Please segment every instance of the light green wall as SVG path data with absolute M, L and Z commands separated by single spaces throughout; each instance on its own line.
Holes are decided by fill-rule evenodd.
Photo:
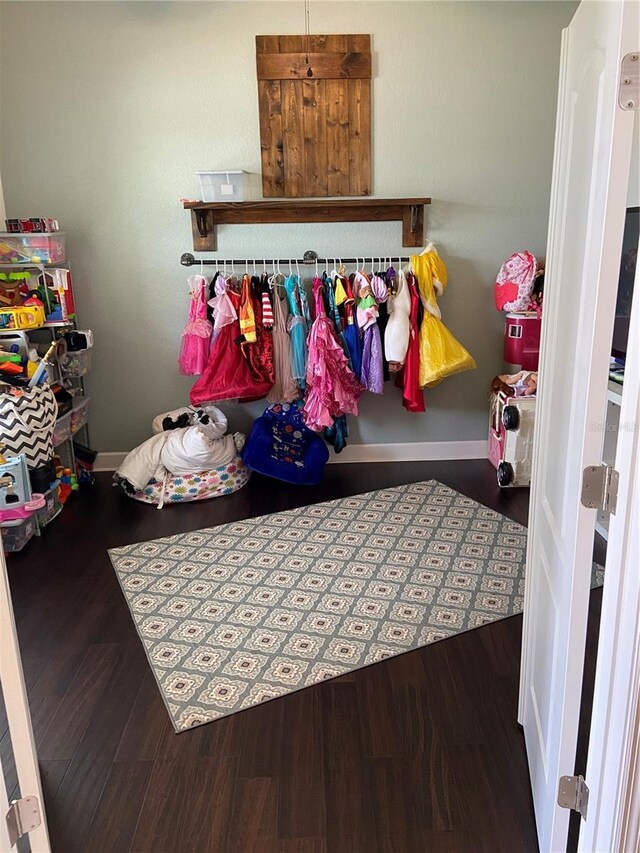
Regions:
M 8 216 L 56 215 L 67 232 L 81 325 L 96 332 L 95 368 L 89 380 L 94 444 L 102 451 L 127 450 L 148 435 L 153 415 L 186 402 L 191 380 L 178 376 L 176 360 L 187 308 L 186 271 L 179 264 L 180 253 L 191 250 L 190 221 L 177 199 L 197 196 L 195 170 L 234 167 L 260 171 L 254 34 L 301 32 L 302 2 L 2 2 L 1 6 L 1 133 L 0 164 Z M 426 394 L 426 415 L 405 414 L 395 389 L 388 387 L 383 399 L 366 394 L 359 419 L 351 419 L 353 442 L 404 442 L 481 439 L 487 434 L 486 385 L 501 367 L 502 319 L 493 306 L 492 284 L 499 264 L 514 251 L 527 248 L 543 257 L 545 250 L 561 28 L 569 22 L 575 2 L 353 2 L 312 2 L 312 29 L 317 32 L 368 32 L 374 53 L 373 130 L 374 192 L 380 196 L 433 196 L 426 227 L 449 267 L 450 288 L 441 302 L 444 320 L 478 360 L 478 370 L 450 378 Z M 326 255 L 398 254 L 401 247 L 398 223 L 352 225 L 226 226 L 219 229 L 220 255 L 230 257 L 297 256 L 310 247 Z M 262 405 L 226 408 L 234 425 L 245 426 Z

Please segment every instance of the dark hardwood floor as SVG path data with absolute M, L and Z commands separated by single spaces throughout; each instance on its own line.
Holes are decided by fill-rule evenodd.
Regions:
M 94 489 L 75 496 L 60 518 L 21 554 L 9 556 L 9 572 L 54 852 L 237 853 L 413 853 L 417 851 L 536 851 L 537 844 L 523 740 L 516 718 L 522 617 L 512 617 L 360 670 L 178 735 L 173 730 L 107 555 L 107 548 L 408 482 L 434 478 L 525 524 L 528 498 L 526 490 L 499 490 L 488 461 L 327 466 L 324 483 L 316 488 L 295 488 L 257 476 L 238 494 L 198 504 L 157 509 L 136 503 L 110 485 L 110 475 L 100 475 Z

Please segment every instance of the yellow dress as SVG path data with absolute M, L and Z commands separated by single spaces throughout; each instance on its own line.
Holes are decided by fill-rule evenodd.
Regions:
M 420 359 L 419 384 L 421 388 L 434 386 L 447 376 L 470 369 L 475 369 L 476 363 L 470 354 L 447 328 L 442 321 L 437 299 L 444 291 L 447 285 L 447 269 L 433 244 L 429 244 L 426 252 L 411 257 L 411 268 L 416 276 L 424 311 L 424 316 L 419 333 L 419 349 Z

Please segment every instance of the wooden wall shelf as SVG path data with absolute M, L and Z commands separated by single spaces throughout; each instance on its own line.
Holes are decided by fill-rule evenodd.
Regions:
M 372 197 L 334 200 L 293 200 L 289 201 L 267 200 L 227 203 L 215 202 L 184 202 L 184 208 L 191 210 L 193 246 L 195 252 L 217 251 L 216 225 L 221 224 L 240 224 L 342 222 L 402 221 L 402 245 L 408 247 L 424 247 L 424 205 L 432 203 L 430 198 L 377 199 Z

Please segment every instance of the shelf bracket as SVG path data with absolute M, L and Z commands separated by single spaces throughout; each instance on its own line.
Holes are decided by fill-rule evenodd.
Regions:
M 195 251 L 204 252 L 217 250 L 217 237 L 213 210 L 205 208 L 203 209 L 191 209 L 193 245 Z
M 424 244 L 424 209 L 423 205 L 405 205 L 402 210 L 403 246 L 410 247 L 422 247 Z

